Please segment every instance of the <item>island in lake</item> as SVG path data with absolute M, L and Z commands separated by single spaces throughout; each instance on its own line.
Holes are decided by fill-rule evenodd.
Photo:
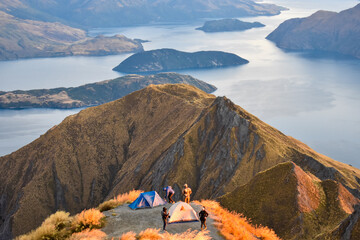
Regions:
M 216 87 L 188 75 L 184 75 L 175 73 L 160 73 L 155 75 L 142 76 L 133 74 L 111 80 L 88 84 L 77 87 L 46 89 L 40 89 L 24 91 L 20 90 L 5 92 L 0 92 L 0 109 L 13 109 L 36 108 L 58 108 L 60 109 L 75 108 L 98 105 L 118 99 L 128 94 L 148 86 L 152 84 L 155 85 L 170 83 L 168 84 L 175 84 L 180 83 L 192 85 L 208 93 L 215 91 Z
M 189 69 L 211 68 L 215 68 L 240 65 L 248 63 L 249 61 L 238 56 L 236 54 L 218 51 L 201 51 L 192 53 L 179 51 L 174 49 L 156 49 L 158 50 L 145 51 L 134 54 L 126 59 L 112 70 L 128 73 L 135 73 L 156 72 Z
M 360 4 L 359 4 L 353 8 L 342 11 L 338 13 L 326 11 L 319 11 L 306 18 L 297 18 L 288 20 L 282 23 L 280 26 L 267 36 L 268 39 L 276 43 L 278 47 L 289 50 L 314 50 L 318 51 L 338 53 L 355 57 L 360 59 Z
M 218 20 L 214 20 L 205 22 L 203 26 L 195 29 L 197 30 L 201 30 L 205 32 L 223 32 L 238 31 L 242 31 L 254 28 L 258 28 L 266 26 L 265 25 L 259 22 L 247 22 L 241 21 L 237 19 L 222 19 Z

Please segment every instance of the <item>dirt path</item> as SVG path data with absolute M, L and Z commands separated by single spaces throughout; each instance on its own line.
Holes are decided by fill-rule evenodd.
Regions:
M 124 233 L 131 231 L 138 233 L 148 228 L 162 229 L 162 225 L 161 212 L 163 206 L 154 208 L 143 209 L 135 210 L 131 210 L 126 204 L 109 211 L 104 212 L 107 218 L 107 225 L 101 230 L 107 234 L 109 239 L 119 237 Z M 194 230 L 200 230 L 200 222 L 188 222 L 186 223 L 176 223 L 168 224 L 167 229 L 168 233 L 180 233 L 184 232 L 189 229 Z M 219 240 L 224 240 L 224 238 L 219 235 L 218 230 L 213 226 L 214 221 L 211 213 L 207 221 L 207 226 L 209 231 L 212 239 Z M 191 205 L 197 213 L 201 210 L 201 206 L 193 203 L 189 205 Z M 164 207 L 170 208 L 172 204 L 168 204 Z

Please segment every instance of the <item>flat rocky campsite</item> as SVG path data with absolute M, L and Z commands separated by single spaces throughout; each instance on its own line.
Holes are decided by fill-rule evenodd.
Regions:
M 120 236 L 124 233 L 131 231 L 138 233 L 144 230 L 149 228 L 162 229 L 162 222 L 161 213 L 163 206 L 152 208 L 133 210 L 128 207 L 128 204 L 125 204 L 114 209 L 104 212 L 107 222 L 105 227 L 100 229 L 108 235 L 108 239 L 121 237 Z M 195 230 L 200 230 L 200 221 L 194 222 L 174 223 L 168 224 L 166 229 L 168 232 L 173 234 L 186 232 L 188 229 Z M 210 213 L 207 222 L 207 229 L 209 232 L 212 239 L 219 240 L 223 240 L 224 238 L 220 236 L 218 231 L 214 225 L 214 216 Z M 201 205 L 192 203 L 190 204 L 197 213 L 201 210 Z M 169 210 L 172 204 L 168 204 L 164 206 Z M 160 233 L 164 231 L 161 230 Z

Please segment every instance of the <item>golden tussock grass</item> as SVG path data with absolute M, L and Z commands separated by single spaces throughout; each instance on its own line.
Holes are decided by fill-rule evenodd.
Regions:
M 230 212 L 226 209 L 222 208 L 218 202 L 209 200 L 203 200 L 197 203 L 207 207 L 205 208 L 215 216 L 216 226 L 219 230 L 222 235 L 228 240 L 234 240 L 238 239 L 247 240 L 254 240 L 258 239 L 267 240 L 280 240 L 280 238 L 276 235 L 274 231 L 266 227 L 259 226 L 255 226 L 251 225 L 245 217 L 240 214 L 234 212 Z
M 112 199 L 104 202 L 99 205 L 98 208 L 101 212 L 113 209 L 117 207 L 126 203 L 130 203 L 137 199 L 142 192 L 144 191 L 138 190 L 133 190 L 127 193 L 121 194 L 120 194 Z
M 87 229 L 81 232 L 72 234 L 69 240 L 98 240 L 105 239 L 105 238 L 107 235 L 103 232 L 101 230 L 95 229 L 91 230 Z
M 141 193 L 145 192 L 141 190 L 133 190 L 127 193 L 121 194 L 115 197 L 114 200 L 115 200 L 121 204 L 130 203 L 137 199 Z
M 75 216 L 73 221 L 72 223 L 72 227 L 74 230 L 74 232 L 79 232 L 84 230 L 85 229 L 92 229 L 101 228 L 104 224 L 105 215 L 102 213 L 97 209 L 92 208 L 92 209 L 85 210 Z
M 44 221 L 41 226 L 27 234 L 18 237 L 17 240 L 34 240 L 45 239 L 49 240 L 68 239 L 69 237 L 73 240 L 82 239 L 101 239 L 106 237 L 106 234 L 97 229 L 103 227 L 105 220 L 105 215 L 98 209 L 88 209 L 90 210 L 85 210 L 73 217 L 70 217 L 70 213 L 62 211 L 59 211 L 51 215 L 46 219 Z M 117 197 L 104 203 L 105 208 L 109 206 L 115 206 L 108 209 L 108 210 L 120 205 L 134 201 L 143 191 L 137 190 L 132 190 L 130 192 L 118 195 Z M 131 236 L 136 234 L 129 233 L 124 235 L 124 240 L 132 240 Z M 146 232 L 146 234 L 150 234 L 150 232 Z
M 56 230 L 54 226 L 50 225 L 43 225 L 36 229 L 37 230 L 32 231 L 28 234 L 20 236 L 16 239 L 20 240 L 29 240 L 48 239 L 55 239 Z
M 70 235 L 69 227 L 71 223 L 72 219 L 69 215 L 71 215 L 68 213 L 63 211 L 59 211 L 51 215 L 43 222 L 41 226 L 36 229 L 25 235 L 23 235 L 17 238 L 19 240 L 28 240 L 49 239 L 64 239 L 69 235 Z
M 97 207 L 101 212 L 110 210 L 115 208 L 121 205 L 121 204 L 114 199 L 113 199 L 106 201 L 102 203 Z
M 135 233 L 131 231 L 132 232 L 128 232 L 122 235 L 119 239 L 120 240 L 136 240 L 136 233 Z M 114 240 L 113 238 L 112 240 Z
M 16 239 L 19 240 L 37 240 L 44 239 L 49 240 L 68 239 L 72 233 L 77 232 L 81 232 L 73 236 L 77 238 L 70 238 L 73 239 L 98 239 L 102 238 L 106 236 L 106 234 L 100 231 L 89 231 L 92 229 L 99 228 L 103 227 L 105 215 L 96 209 L 88 209 L 90 210 L 85 210 L 78 214 L 74 217 L 70 217 L 70 213 L 62 211 L 59 211 L 51 215 L 46 219 L 44 221 L 41 226 L 27 234 L 21 236 Z
M 210 240 L 211 238 L 208 231 L 198 231 L 196 230 L 192 231 L 189 229 L 185 232 L 176 234 L 172 234 L 167 232 L 163 233 L 160 233 L 160 229 L 156 229 L 150 228 L 140 232 L 137 236 L 137 234 L 133 232 L 129 232 L 122 235 L 119 239 L 120 240 L 190 240 L 188 239 L 197 240 Z
M 158 232 L 160 232 L 160 229 L 155 229 L 149 228 L 139 233 L 138 239 L 143 240 L 159 240 L 163 239 L 162 235 Z

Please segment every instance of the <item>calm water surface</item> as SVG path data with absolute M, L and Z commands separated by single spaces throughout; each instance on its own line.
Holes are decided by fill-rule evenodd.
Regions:
M 193 30 L 204 22 L 187 25 L 160 25 L 130 28 L 92 29 L 91 35 L 101 34 L 110 35 L 120 33 L 132 38 L 139 38 L 152 41 L 144 44 L 146 50 L 161 48 L 174 48 L 185 51 L 218 50 L 233 52 L 249 60 L 249 64 L 243 66 L 223 69 L 181 71 L 180 73 L 189 74 L 217 86 L 216 96 L 225 96 L 255 115 L 287 134 L 304 142 L 316 150 L 337 160 L 360 167 L 358 156 L 360 128 L 360 61 L 352 59 L 301 53 L 286 53 L 264 38 L 285 19 L 308 16 L 319 9 L 338 11 L 355 6 L 358 1 L 303 1 L 299 2 L 278 0 L 273 2 L 291 9 L 278 16 L 246 18 L 242 20 L 263 22 L 267 27 L 240 32 L 224 33 L 205 33 Z M 0 90 L 47 88 L 65 86 L 75 86 L 107 79 L 115 78 L 123 74 L 110 70 L 130 54 L 104 57 L 75 57 L 25 60 L 0 62 Z M 7 154 L 34 140 L 54 125 L 59 123 L 68 115 L 78 113 L 78 109 L 72 110 L 33 109 L 29 110 L 0 110 L 0 155 Z

